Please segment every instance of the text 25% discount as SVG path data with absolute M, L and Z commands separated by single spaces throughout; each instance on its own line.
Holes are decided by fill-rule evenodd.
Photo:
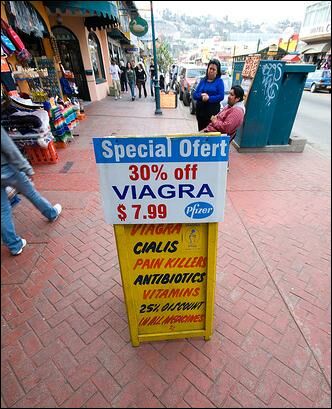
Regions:
M 165 219 L 167 216 L 167 206 L 164 204 L 157 204 L 159 205 L 151 204 L 146 206 L 146 207 L 139 204 L 132 204 L 130 210 L 130 206 L 128 211 L 132 211 L 135 220 L 150 219 Z M 117 208 L 118 213 L 118 217 L 120 221 L 126 221 L 128 215 L 126 206 L 124 204 L 120 204 Z

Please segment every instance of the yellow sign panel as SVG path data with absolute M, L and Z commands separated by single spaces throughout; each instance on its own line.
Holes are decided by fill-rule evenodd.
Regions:
M 295 52 L 298 44 L 298 36 L 293 36 L 287 41 L 280 40 L 279 44 L 279 48 L 281 48 L 287 51 L 288 52 Z
M 212 334 L 212 325 L 216 263 L 217 223 L 201 224 L 165 224 L 143 225 L 114 225 L 129 322 L 132 343 L 135 347 L 142 341 L 202 336 L 209 339 Z

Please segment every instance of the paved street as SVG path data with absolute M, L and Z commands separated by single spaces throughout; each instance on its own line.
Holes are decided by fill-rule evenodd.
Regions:
M 302 97 L 294 124 L 293 128 L 293 132 L 301 137 L 307 139 L 307 143 L 315 149 L 327 156 L 331 157 L 331 94 L 326 91 L 322 91 L 314 93 L 310 93 L 309 91 L 304 91 Z
M 330 158 L 308 145 L 302 153 L 239 153 L 232 149 L 227 185 L 225 222 L 219 224 L 219 233 L 215 303 L 214 332 L 211 341 L 196 338 L 144 343 L 135 348 L 131 346 L 113 229 L 104 223 L 98 179 L 91 138 L 95 136 L 189 133 L 197 130 L 195 119 L 181 103 L 177 109 L 164 109 L 162 116 L 154 116 L 154 102 L 150 97 L 132 102 L 126 97 L 117 101 L 110 98 L 89 105 L 86 109 L 87 119 L 79 124 L 79 136 L 65 149 L 58 150 L 60 161 L 56 164 L 35 166 L 37 187 L 50 201 L 63 203 L 63 215 L 53 224 L 48 223 L 25 199 L 14 209 L 16 229 L 29 243 L 22 254 L 14 259 L 2 245 L 1 288 L 2 318 L 1 403 L 2 407 L 236 407 L 292 407 L 329 408 L 331 404 L 331 219 Z

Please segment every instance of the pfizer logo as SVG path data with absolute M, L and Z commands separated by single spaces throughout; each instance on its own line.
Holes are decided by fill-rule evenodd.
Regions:
M 186 215 L 187 216 L 192 219 L 202 219 L 208 217 L 213 214 L 214 208 L 210 203 L 204 202 L 195 202 L 186 206 L 185 210 L 184 211 Z

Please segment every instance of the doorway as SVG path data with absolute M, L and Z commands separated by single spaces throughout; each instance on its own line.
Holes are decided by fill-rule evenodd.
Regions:
M 69 70 L 73 72 L 74 76 L 75 82 L 77 86 L 80 98 L 86 101 L 90 101 L 91 100 L 88 86 L 85 74 L 83 62 L 81 54 L 79 42 L 77 38 L 70 30 L 65 27 L 61 26 L 56 26 L 51 28 L 57 43 L 62 64 L 65 70 Z

